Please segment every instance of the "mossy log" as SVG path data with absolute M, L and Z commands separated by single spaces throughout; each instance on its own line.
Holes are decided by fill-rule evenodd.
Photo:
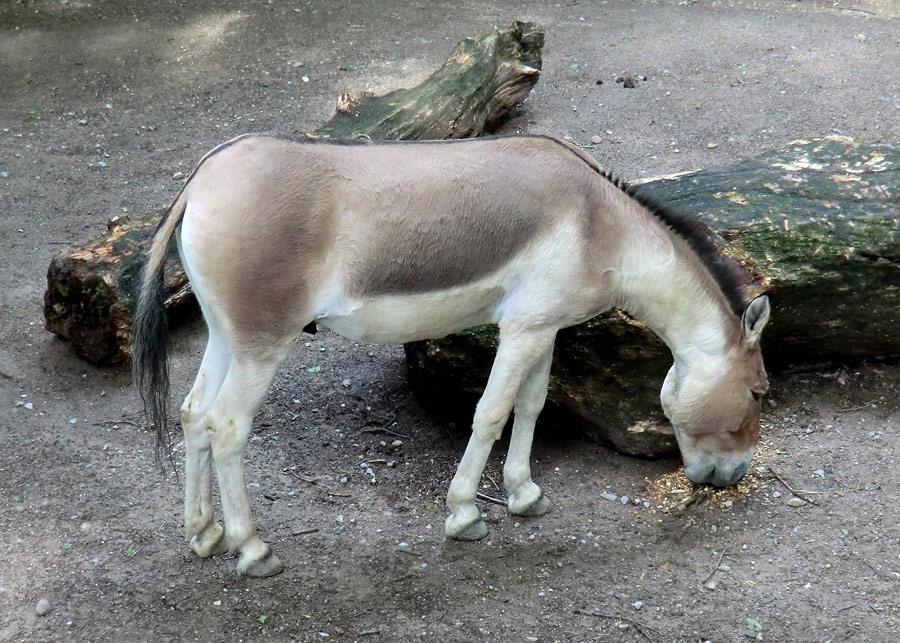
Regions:
M 773 315 L 763 337 L 763 352 L 771 370 L 790 364 L 900 355 L 900 148 L 887 145 L 863 145 L 839 136 L 794 143 L 787 148 L 725 167 L 647 182 L 639 189 L 679 210 L 695 213 L 719 234 L 723 252 L 741 259 L 760 276 L 773 299 Z M 628 454 L 653 455 L 674 451 L 677 445 L 658 404 L 659 389 L 672 359 L 668 350 L 647 328 L 615 311 L 558 334 L 544 425 L 568 423 Z M 484 326 L 438 340 L 406 345 L 411 383 L 422 399 L 433 404 L 463 394 L 474 398 L 484 388 L 496 341 L 496 330 Z
M 345 93 L 338 101 L 336 114 L 312 135 L 335 138 L 410 139 L 442 139 L 481 135 L 491 123 L 500 119 L 525 98 L 539 78 L 544 34 L 542 26 L 516 21 L 509 28 L 459 42 L 443 66 L 415 88 L 397 90 L 380 97 L 365 93 L 355 100 Z M 52 260 L 48 270 L 48 286 L 45 295 L 45 322 L 47 330 L 69 340 L 77 354 L 95 364 L 111 364 L 127 358 L 130 352 L 131 316 L 139 269 L 154 230 L 163 212 L 159 210 L 137 218 L 117 217 L 110 221 L 106 233 L 82 246 L 62 249 Z M 178 320 L 173 314 L 195 305 L 189 286 L 173 249 L 166 271 L 167 303 L 171 321 Z

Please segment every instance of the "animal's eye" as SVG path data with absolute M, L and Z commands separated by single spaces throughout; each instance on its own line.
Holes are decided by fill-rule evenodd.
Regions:
M 762 398 L 762 394 L 756 391 L 752 390 L 751 389 L 751 394 L 754 400 L 754 401 L 758 401 Z

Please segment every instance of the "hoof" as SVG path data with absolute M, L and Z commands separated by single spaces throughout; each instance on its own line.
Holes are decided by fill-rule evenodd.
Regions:
M 216 522 L 211 522 L 204 530 L 192 537 L 189 546 L 190 550 L 196 555 L 201 558 L 206 558 L 224 553 L 228 550 L 225 539 L 225 533 L 223 527 Z
M 283 571 L 284 567 L 280 560 L 273 552 L 269 546 L 266 546 L 264 552 L 260 556 L 250 559 L 248 555 L 242 555 L 237 566 L 237 573 L 242 576 L 254 577 L 259 578 L 277 575 Z
M 510 513 L 525 517 L 536 517 L 544 515 L 551 509 L 552 505 L 550 501 L 541 493 L 537 498 L 529 503 L 521 506 L 516 502 L 514 498 L 510 498 L 509 507 Z
M 474 541 L 482 539 L 488 534 L 488 529 L 485 523 L 480 517 L 464 526 L 460 527 L 456 527 L 452 524 L 453 516 L 451 515 L 447 520 L 445 524 L 445 532 L 446 536 L 454 539 L 468 541 Z

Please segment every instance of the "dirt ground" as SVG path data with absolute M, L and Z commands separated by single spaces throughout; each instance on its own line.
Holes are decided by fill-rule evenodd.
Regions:
M 199 561 L 188 552 L 181 525 L 181 484 L 152 464 L 152 436 L 138 428 L 138 407 L 126 368 L 96 369 L 75 358 L 68 346 L 43 330 L 42 301 L 46 266 L 59 247 L 88 240 L 115 214 L 141 213 L 166 205 L 203 152 L 240 132 L 310 130 L 328 118 L 338 94 L 413 85 L 442 63 L 455 41 L 522 17 L 542 22 L 547 34 L 543 75 L 531 97 L 502 130 L 562 135 L 589 146 L 605 166 L 630 179 L 719 165 L 803 138 L 838 133 L 866 141 L 900 141 L 900 11 L 895 1 L 661 1 L 341 2 L 270 0 L 264 2 L 61 0 L 0 3 L 0 473 L 0 641 L 747 641 L 900 641 L 900 492 L 900 367 L 896 362 L 808 365 L 774 376 L 759 456 L 739 491 L 663 512 L 682 496 L 668 490 L 680 462 L 629 459 L 554 426 L 543 426 L 536 441 L 534 472 L 556 508 L 540 520 L 509 517 L 501 506 L 484 503 L 491 536 L 474 544 L 443 540 L 444 493 L 467 438 L 467 429 L 427 415 L 409 392 L 401 347 L 355 345 L 323 332 L 298 347 L 278 377 L 249 444 L 248 473 L 256 521 L 288 569 L 265 581 L 235 578 L 233 557 Z M 193 322 L 172 334 L 172 387 L 180 402 L 199 363 L 204 337 L 203 323 Z M 484 492 L 499 497 L 503 444 L 489 463 Z M 646 77 L 630 89 L 615 81 L 622 74 Z

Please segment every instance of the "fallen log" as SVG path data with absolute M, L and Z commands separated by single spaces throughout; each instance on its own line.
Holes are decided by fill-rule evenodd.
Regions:
M 847 138 L 831 137 L 819 140 L 797 142 L 784 149 L 728 166 L 645 183 L 640 189 L 654 198 L 698 216 L 720 235 L 722 251 L 743 261 L 764 278 L 760 288 L 770 291 L 774 313 L 763 337 L 763 351 L 770 369 L 801 363 L 900 355 L 900 146 L 858 144 Z M 677 445 L 658 403 L 659 389 L 672 360 L 669 351 L 647 328 L 617 311 L 558 333 L 545 419 L 578 427 L 595 439 L 611 443 L 622 452 L 648 456 L 674 451 Z M 458 409 L 460 395 L 475 399 L 485 385 L 496 343 L 496 329 L 481 326 L 440 340 L 413 343 L 405 346 L 412 387 L 427 404 L 437 407 L 450 398 Z
M 505 116 L 526 97 L 539 78 L 544 34 L 541 26 L 517 21 L 508 28 L 459 42 L 441 68 L 415 88 L 397 90 L 380 97 L 366 92 L 355 99 L 346 94 L 340 97 L 335 115 L 312 135 L 336 138 L 410 139 L 438 139 L 476 136 Z M 78 356 L 97 364 L 112 364 L 123 360 L 129 356 L 132 308 L 140 267 L 151 237 L 163 211 L 159 210 L 140 217 L 116 217 L 109 221 L 106 233 L 82 246 L 62 249 L 50 262 L 44 310 L 46 329 L 70 341 Z M 173 324 L 182 312 L 195 308 L 194 299 L 173 247 L 166 268 L 166 306 Z

